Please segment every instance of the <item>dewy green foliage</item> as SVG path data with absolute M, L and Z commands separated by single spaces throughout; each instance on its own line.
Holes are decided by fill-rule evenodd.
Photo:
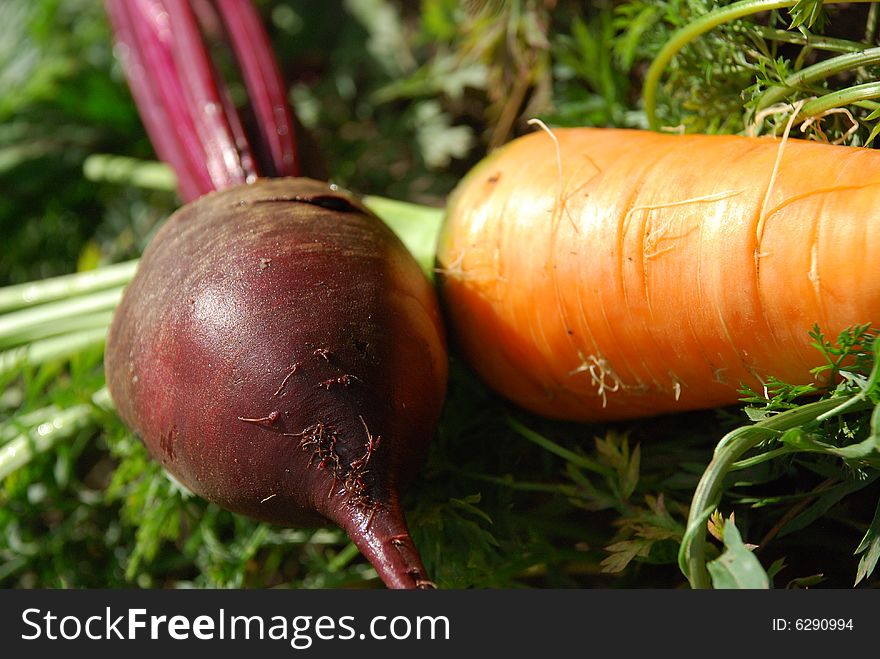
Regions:
M 861 326 L 834 338 L 812 335 L 832 389 L 769 380 L 765 391 L 743 391 L 744 406 L 606 426 L 556 423 L 525 414 L 493 395 L 453 356 L 448 402 L 427 462 L 405 500 L 413 534 L 434 580 L 446 587 L 678 587 L 687 582 L 677 562 L 683 548 L 685 575 L 707 575 L 698 585 L 748 585 L 763 572 L 774 586 L 876 586 L 880 536 L 877 394 L 873 329 Z M 298 116 L 309 132 L 305 154 L 313 173 L 377 199 L 392 198 L 439 208 L 456 181 L 491 147 L 527 130 L 536 115 L 551 125 L 647 126 L 641 95 L 645 71 L 672 35 L 735 3 L 706 0 L 602 0 L 594 2 L 523 0 L 466 4 L 453 0 L 393 1 L 312 3 L 305 0 L 259 1 L 289 79 Z M 167 476 L 103 401 L 102 342 L 108 308 L 95 302 L 130 278 L 131 264 L 60 281 L 0 291 L 0 472 L 9 467 L 0 484 L 0 587 L 376 587 L 377 576 L 340 532 L 329 529 L 279 529 L 227 513 L 191 495 Z M 0 5 L 0 77 L 0 89 L 1 285 L 137 258 L 155 229 L 177 204 L 167 172 L 153 157 L 110 47 L 100 4 L 85 0 L 4 0 Z M 877 78 L 877 8 L 861 2 L 847 6 L 792 0 L 791 7 L 721 22 L 683 45 L 662 71 L 656 104 L 661 124 L 694 132 L 778 132 L 788 119 L 785 109 L 766 115 L 767 108 L 803 99 L 822 109 L 806 129 L 809 138 L 864 145 L 877 130 L 880 105 L 863 95 Z M 429 269 L 432 209 L 407 243 Z M 724 525 L 723 544 L 697 540 L 720 509 L 737 520 Z M 39 322 L 53 307 L 32 313 L 42 303 L 64 310 L 61 322 Z M 712 484 L 717 496 L 693 500 L 701 482 Z M 728 456 L 721 470 L 712 455 Z

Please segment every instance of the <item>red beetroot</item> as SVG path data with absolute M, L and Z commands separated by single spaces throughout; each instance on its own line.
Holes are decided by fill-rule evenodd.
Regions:
M 123 420 L 141 437 L 152 454 L 180 481 L 201 496 L 231 510 L 282 525 L 302 525 L 331 520 L 343 526 L 389 587 L 425 587 L 431 585 L 409 534 L 399 502 L 399 492 L 415 474 L 435 429 L 446 386 L 447 360 L 438 307 L 432 287 L 394 233 L 353 198 L 322 182 L 287 177 L 227 188 L 187 204 L 171 217 L 149 246 L 114 318 L 105 352 L 108 387 Z

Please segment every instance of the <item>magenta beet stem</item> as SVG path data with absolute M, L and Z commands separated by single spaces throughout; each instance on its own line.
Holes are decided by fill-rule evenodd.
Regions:
M 225 111 L 219 88 L 223 84 L 216 76 L 200 33 L 198 24 L 188 0 L 163 0 L 169 16 L 172 37 L 171 42 L 179 76 L 183 86 L 186 102 L 194 122 L 197 135 L 205 150 L 205 162 L 215 190 L 221 189 L 245 182 L 249 176 L 253 178 L 256 172 L 245 172 Z
M 249 0 L 215 0 L 236 56 L 256 119 L 256 128 L 259 134 L 255 142 L 268 152 L 261 161 L 265 176 L 299 176 L 300 170 L 296 149 L 293 116 L 287 101 L 285 87 L 277 61 L 273 55 L 268 36 L 258 14 Z
M 178 188 L 181 196 L 186 202 L 214 189 L 207 168 L 204 150 L 197 137 L 168 41 L 169 36 L 168 15 L 158 0 L 106 0 L 106 7 L 130 88 L 148 134 L 158 156 L 172 167 L 178 179 Z
M 300 172 L 296 149 L 293 116 L 286 99 L 284 84 L 267 35 L 250 0 L 223 0 L 210 4 L 203 1 L 198 16 L 194 9 L 194 0 L 104 0 L 132 93 L 149 136 L 159 157 L 173 168 L 177 176 L 180 196 L 185 201 L 262 176 L 297 176 Z M 252 135 L 248 135 L 225 81 L 218 73 L 204 40 L 199 21 L 206 11 L 212 16 L 219 16 L 238 62 L 257 124 Z

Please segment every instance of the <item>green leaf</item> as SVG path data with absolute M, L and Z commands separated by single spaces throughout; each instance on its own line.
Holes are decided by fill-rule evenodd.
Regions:
M 820 573 L 797 578 L 793 579 L 786 584 L 786 589 L 810 588 L 819 584 L 825 579 L 824 575 Z
M 880 124 L 874 124 L 874 126 L 871 130 L 871 133 L 865 141 L 865 146 L 871 146 L 871 144 L 880 132 Z M 874 119 L 878 118 L 873 115 L 880 116 L 880 110 L 875 110 L 870 116 L 866 117 L 866 120 Z
M 482 498 L 480 494 L 475 494 L 460 498 L 454 498 L 450 499 L 450 503 L 475 516 L 481 518 L 488 524 L 492 524 L 492 518 L 486 513 L 475 505 L 480 503 Z
M 725 522 L 723 533 L 725 550 L 718 559 L 707 563 L 706 567 L 711 577 L 714 588 L 721 589 L 769 589 L 769 577 L 758 560 L 743 542 L 739 532 L 732 520 Z
M 639 481 L 641 456 L 640 445 L 636 445 L 631 454 L 629 463 L 625 471 L 621 475 L 622 498 L 627 501 L 635 491 Z
M 799 0 L 789 11 L 792 18 L 790 29 L 800 28 L 806 35 L 806 29 L 815 28 L 820 31 L 824 26 L 827 19 L 823 6 L 823 0 Z
M 768 577 L 772 579 L 775 575 L 782 571 L 786 566 L 785 561 L 785 557 L 781 557 L 775 561 L 768 567 L 767 571 Z
M 602 572 L 613 573 L 617 573 L 621 572 L 637 557 L 647 557 L 650 551 L 653 542 L 645 539 L 633 539 L 615 543 L 605 548 L 611 554 L 601 561 Z
M 854 585 L 858 585 L 858 583 L 872 574 L 880 557 L 880 502 L 878 502 L 874 517 L 865 535 L 854 553 L 857 555 L 863 553 L 858 566 L 857 573 Z

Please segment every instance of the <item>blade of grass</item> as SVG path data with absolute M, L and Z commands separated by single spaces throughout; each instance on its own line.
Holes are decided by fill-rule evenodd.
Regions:
M 508 416 L 504 419 L 508 426 L 524 438 L 575 465 L 592 472 L 606 476 L 615 476 L 615 471 L 588 458 L 563 447 L 556 443 L 528 428 L 512 417 Z

